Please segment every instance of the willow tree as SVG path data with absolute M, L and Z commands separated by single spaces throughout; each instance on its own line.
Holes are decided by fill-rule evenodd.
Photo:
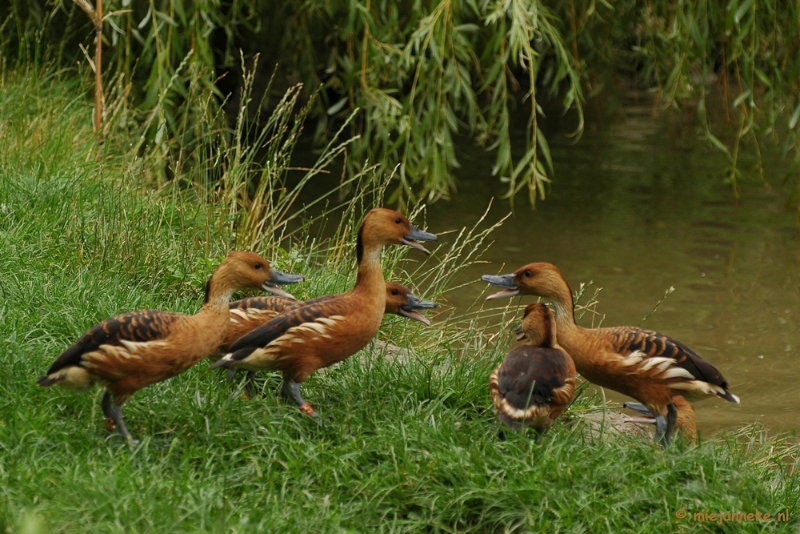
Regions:
M 456 189 L 452 171 L 458 164 L 452 137 L 467 136 L 494 154 L 493 178 L 505 182 L 509 198 L 525 190 L 531 203 L 543 197 L 551 168 L 547 142 L 539 126 L 543 99 L 559 101 L 564 108 L 577 110 L 576 135 L 582 131 L 584 94 L 600 92 L 623 76 L 658 94 L 664 105 L 683 107 L 689 101 L 705 140 L 728 157 L 726 178 L 736 196 L 742 170 L 738 154 L 745 143 L 757 149 L 767 139 L 781 142 L 793 162 L 789 177 L 799 185 L 800 59 L 800 8 L 796 2 L 740 0 L 621 1 L 573 0 L 236 0 L 107 0 L 103 34 L 110 62 L 105 76 L 111 92 L 127 96 L 136 107 L 141 150 L 167 156 L 171 177 L 202 158 L 202 140 L 209 137 L 207 126 L 223 116 L 215 112 L 235 90 L 230 81 L 240 78 L 238 51 L 249 57 L 261 53 L 261 65 L 276 72 L 273 88 L 284 89 L 301 80 L 311 112 L 320 142 L 345 123 L 356 139 L 346 160 L 352 175 L 367 161 L 398 169 L 394 199 L 400 202 L 447 197 Z M 2 50 L 11 61 L 75 63 L 71 52 L 88 43 L 84 18 L 76 17 L 71 0 L 14 2 L 2 12 Z M 525 110 L 526 144 L 512 149 L 511 129 L 516 110 Z M 730 124 L 715 124 L 708 120 L 709 96 L 721 99 Z M 800 188 L 795 187 L 795 200 L 800 208 Z M 345 122 L 357 110 L 357 120 Z

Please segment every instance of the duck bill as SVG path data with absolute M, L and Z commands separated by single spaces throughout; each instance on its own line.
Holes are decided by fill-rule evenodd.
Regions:
M 655 424 L 657 420 L 653 417 L 633 417 L 623 416 L 623 423 L 646 424 Z
M 407 304 L 401 307 L 399 311 L 399 314 L 407 318 L 421 322 L 429 326 L 431 325 L 430 319 L 413 310 L 420 309 L 432 309 L 439 306 L 434 302 L 420 299 L 412 294 L 408 294 L 407 299 Z
M 410 310 L 404 308 L 400 308 L 399 313 L 402 316 L 413 320 L 418 321 L 428 326 L 431 326 L 431 321 L 420 313 Z
M 501 291 L 490 295 L 485 299 L 487 300 L 511 297 L 519 295 L 519 290 L 514 283 L 514 273 L 496 276 L 492 275 L 482 275 L 481 280 L 490 284 L 505 288 Z
M 438 240 L 437 236 L 431 233 L 425 232 L 412 225 L 411 226 L 411 232 L 401 240 L 402 244 L 406 245 L 421 251 L 428 255 L 431 253 L 416 241 L 436 241 Z
M 304 280 L 304 276 L 285 273 L 272 268 L 271 273 L 271 278 L 261 286 L 262 289 L 278 296 L 291 299 L 296 300 L 294 296 L 280 288 L 279 285 L 284 285 L 293 284 Z
M 521 341 L 527 338 L 526 334 L 525 333 L 522 328 L 522 325 L 518 325 L 513 331 L 514 334 L 517 341 Z
M 430 301 L 423 300 L 419 298 L 412 294 L 408 294 L 407 299 L 407 304 L 401 308 L 408 310 L 423 309 L 433 309 L 438 307 L 437 303 Z

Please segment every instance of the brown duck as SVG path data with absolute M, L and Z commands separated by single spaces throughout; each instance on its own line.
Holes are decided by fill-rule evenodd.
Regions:
M 110 431 L 116 428 L 126 440 L 132 441 L 123 419 L 122 406 L 135 392 L 151 384 L 165 380 L 185 371 L 217 348 L 224 337 L 229 321 L 228 303 L 232 294 L 240 288 L 251 287 L 288 294 L 278 289 L 275 285 L 293 283 L 302 280 L 302 276 L 286 274 L 271 268 L 267 261 L 255 254 L 247 252 L 232 252 L 216 269 L 207 284 L 205 302 L 198 314 L 190 316 L 178 313 L 149 310 L 130 313 L 111 318 L 93 327 L 56 359 L 45 376 L 40 377 L 37 383 L 44 387 L 58 385 L 69 389 L 88 390 L 97 382 L 107 389 L 101 404 Z
M 304 301 L 299 301 L 292 298 L 269 296 L 257 296 L 231 302 L 229 306 L 230 312 L 230 323 L 220 350 L 223 354 L 227 352 L 229 347 L 239 338 L 284 312 L 307 305 L 321 303 L 336 297 L 335 295 L 328 295 Z M 418 298 L 404 285 L 394 282 L 387 282 L 386 287 L 386 301 L 384 313 L 398 315 L 430 325 L 430 321 L 416 310 L 437 308 L 436 303 Z
M 284 297 L 251 297 L 230 303 L 230 323 L 224 340 L 218 351 L 209 356 L 215 361 L 219 359 L 220 355 L 225 354 L 233 343 L 239 338 L 284 312 L 310 304 L 321 303 L 336 297 L 329 295 L 308 300 L 304 302 Z M 386 286 L 386 303 L 384 313 L 398 315 L 430 325 L 430 321 L 416 310 L 436 308 L 437 304 L 433 302 L 420 299 L 414 295 L 406 286 L 395 282 L 388 282 Z M 254 371 L 248 371 L 246 387 L 247 395 L 252 396 L 256 394 Z M 228 379 L 234 379 L 235 369 L 228 369 Z

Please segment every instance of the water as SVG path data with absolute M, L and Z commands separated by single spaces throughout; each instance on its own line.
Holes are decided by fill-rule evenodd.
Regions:
M 729 186 L 724 184 L 725 159 L 697 139 L 694 123 L 672 113 L 654 115 L 652 104 L 631 98 L 623 101 L 618 118 L 590 124 L 578 144 L 567 136 L 575 121 L 550 119 L 547 124 L 556 174 L 548 198 L 531 211 L 521 197 L 511 218 L 493 235 L 495 243 L 484 258 L 492 263 L 470 269 L 464 280 L 478 279 L 481 274 L 513 271 L 527 262 L 546 261 L 557 265 L 573 289 L 589 280 L 602 289 L 597 310 L 605 315 L 602 326 L 637 325 L 672 285 L 676 289 L 643 325 L 682 340 L 717 367 L 743 402 L 738 406 L 713 398 L 697 404 L 698 427 L 704 435 L 757 422 L 776 432 L 793 432 L 798 426 L 800 362 L 800 224 L 792 211 L 785 209 L 785 194 L 767 189 L 750 171 L 737 207 Z M 473 225 L 493 198 L 502 196 L 503 186 L 490 176 L 492 156 L 467 145 L 461 150 L 458 193 L 452 202 L 438 202 L 428 207 L 428 227 L 436 232 Z M 765 142 L 762 146 L 766 180 L 779 187 L 785 170 L 778 151 Z M 488 286 L 478 282 L 444 296 L 458 309 L 466 309 Z M 488 219 L 497 220 L 510 210 L 507 202 L 496 200 Z M 743 169 L 753 169 L 752 148 L 742 154 Z M 626 398 L 607 390 L 606 397 L 622 403 Z M 522 305 L 533 300 L 530 296 L 513 301 Z M 506 305 L 506 301 L 494 301 L 489 307 Z M 589 327 L 588 313 L 580 323 Z

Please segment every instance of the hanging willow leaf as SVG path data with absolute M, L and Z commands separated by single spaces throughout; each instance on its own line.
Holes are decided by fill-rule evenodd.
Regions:
M 454 170 L 459 164 L 453 140 L 466 137 L 494 156 L 491 180 L 503 180 L 509 195 L 527 189 L 531 202 L 543 197 L 547 181 L 556 173 L 540 123 L 542 103 L 548 98 L 576 112 L 568 115 L 569 127 L 577 137 L 583 131 L 585 94 L 597 94 L 627 79 L 659 95 L 665 105 L 694 110 L 704 138 L 724 154 L 736 177 L 739 170 L 738 145 L 743 135 L 779 134 L 792 159 L 800 157 L 798 102 L 800 98 L 800 3 L 771 0 L 652 2 L 593 0 L 301 0 L 105 0 L 108 24 L 104 31 L 104 81 L 118 80 L 126 101 L 112 114 L 120 124 L 102 127 L 113 134 L 114 127 L 138 140 L 141 155 L 157 167 L 158 179 L 190 179 L 192 165 L 205 165 L 208 139 L 220 143 L 231 136 L 240 104 L 243 67 L 238 60 L 241 49 L 248 65 L 259 52 L 263 69 L 277 69 L 275 84 L 267 88 L 264 75 L 255 76 L 253 91 L 266 108 L 274 109 L 285 91 L 299 83 L 298 105 L 308 103 L 317 142 L 323 145 L 346 122 L 352 141 L 345 166 L 350 177 L 360 174 L 366 161 L 396 170 L 391 197 L 400 202 L 451 197 L 455 190 Z M 0 47 L 5 65 L 69 67 L 84 63 L 79 45 L 89 49 L 94 37 L 86 17 L 73 0 L 31 0 L 0 4 Z M 709 104 L 721 101 L 727 109 L 731 126 L 709 122 Z M 513 128 L 523 124 L 524 147 L 511 146 L 518 137 Z M 717 131 L 740 124 L 734 136 Z M 789 129 L 775 126 L 788 117 Z

